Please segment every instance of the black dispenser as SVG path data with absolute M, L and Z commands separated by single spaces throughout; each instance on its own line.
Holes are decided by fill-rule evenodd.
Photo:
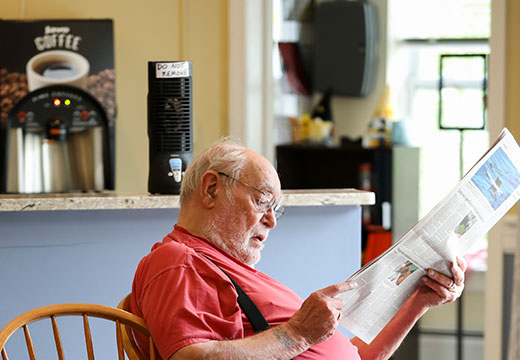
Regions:
M 148 62 L 148 78 L 149 82 L 148 95 L 148 126 L 149 148 L 149 168 L 148 189 L 149 193 L 164 194 L 179 194 L 183 176 L 186 169 L 193 159 L 192 116 L 192 63 L 187 61 Z

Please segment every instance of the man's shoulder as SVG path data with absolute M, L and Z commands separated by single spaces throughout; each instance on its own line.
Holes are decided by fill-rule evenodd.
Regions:
M 164 237 L 163 241 L 154 244 L 149 254 L 142 259 L 139 266 L 139 270 L 149 269 L 153 272 L 159 272 L 177 267 L 194 268 L 207 267 L 206 260 L 202 258 L 201 254 L 210 253 L 215 250 L 208 243 L 196 237 L 178 230 L 175 230 Z
M 185 256 L 191 252 L 193 252 L 192 240 L 192 236 L 177 229 L 175 229 L 165 236 L 162 241 L 154 244 L 148 257 L 164 256 L 165 255 L 171 256 L 177 254 L 180 256 Z
M 190 247 L 189 243 L 187 244 L 173 240 L 156 243 L 151 252 L 141 260 L 134 277 L 134 290 L 139 293 L 143 293 L 150 285 L 165 282 L 173 283 L 177 284 L 181 282 L 185 283 L 208 282 L 222 281 L 231 284 L 227 276 L 205 257 L 202 252 L 195 248 Z
M 177 281 L 172 279 L 176 279 L 184 277 L 188 273 L 193 272 L 193 257 L 197 255 L 193 250 L 184 244 L 174 241 L 164 241 L 155 244 L 150 253 L 141 260 L 136 270 L 134 278 L 134 289 L 138 294 L 142 294 L 150 285 L 161 279 L 165 282 L 165 279 L 171 279 L 169 281 Z
M 143 260 L 144 263 L 162 263 L 167 262 L 164 265 L 186 264 L 184 263 L 189 262 L 189 258 L 195 254 L 195 251 L 184 243 L 173 240 L 167 240 L 166 239 L 161 242 L 154 244 L 150 252 Z

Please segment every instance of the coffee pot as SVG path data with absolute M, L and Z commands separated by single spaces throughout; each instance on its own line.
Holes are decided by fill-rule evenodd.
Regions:
M 78 87 L 65 85 L 53 85 L 42 87 L 30 92 L 16 104 L 10 113 L 7 124 L 2 124 L 0 131 L 0 169 L 0 193 L 55 193 L 97 191 L 113 188 L 113 170 L 111 149 L 108 139 L 108 122 L 104 109 L 93 96 Z

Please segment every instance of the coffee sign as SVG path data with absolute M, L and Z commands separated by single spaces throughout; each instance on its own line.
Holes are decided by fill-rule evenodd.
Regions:
M 46 25 L 44 29 L 44 35 L 36 37 L 34 41 L 36 48 L 40 51 L 51 49 L 62 48 L 77 51 L 79 50 L 79 44 L 82 39 L 81 37 L 70 33 L 70 27 L 66 26 L 50 26 Z
M 116 115 L 114 53 L 113 22 L 109 19 L 56 19 L 34 20 L 0 20 L 0 34 L 4 35 L 0 41 L 0 123 L 7 123 L 10 111 L 28 93 L 44 86 L 59 85 L 75 86 L 87 91 L 98 100 L 105 110 L 112 132 Z M 14 33 L 17 36 L 7 36 Z

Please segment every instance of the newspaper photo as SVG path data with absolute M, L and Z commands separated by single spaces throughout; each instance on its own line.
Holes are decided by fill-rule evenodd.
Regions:
M 356 272 L 348 279 L 358 283 L 358 288 L 338 295 L 344 302 L 342 313 L 341 324 L 366 343 L 370 343 L 392 318 L 405 302 L 421 284 L 421 276 L 426 274 L 427 269 L 432 268 L 450 276 L 449 263 L 456 260 L 456 256 L 463 256 L 473 244 L 484 236 L 517 201 L 520 196 L 520 149 L 514 138 L 507 129 L 503 129 L 497 140 L 442 201 L 438 203 L 435 207 L 388 250 Z

